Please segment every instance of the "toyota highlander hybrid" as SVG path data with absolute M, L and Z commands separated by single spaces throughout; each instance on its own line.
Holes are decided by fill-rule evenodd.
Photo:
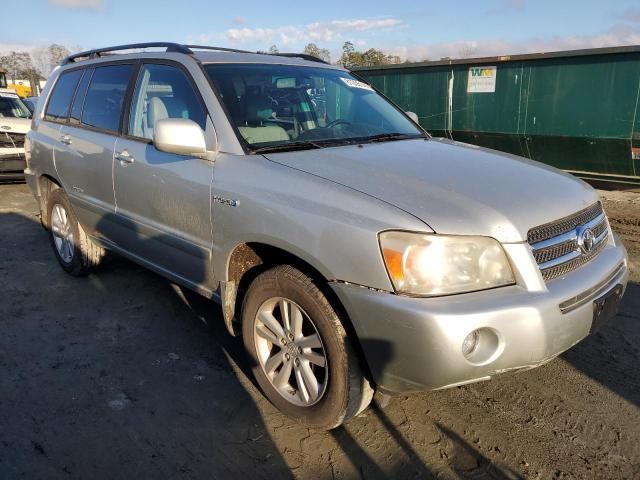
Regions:
M 108 249 L 222 304 L 222 320 L 231 334 L 241 336 L 256 380 L 268 399 L 289 416 L 317 428 L 334 428 L 364 410 L 377 390 L 383 400 L 398 392 L 443 389 L 489 379 L 500 373 L 535 368 L 570 348 L 613 317 L 628 280 L 626 250 L 611 228 L 596 192 L 586 183 L 555 169 L 523 158 L 429 136 L 413 119 L 347 70 L 302 54 L 268 54 L 166 43 L 151 43 L 100 49 L 69 56 L 50 78 L 36 109 L 27 141 L 27 181 L 36 198 L 58 262 L 71 275 L 84 275 L 99 264 Z

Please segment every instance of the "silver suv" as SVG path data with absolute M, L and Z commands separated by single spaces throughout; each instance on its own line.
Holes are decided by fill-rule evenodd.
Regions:
M 231 334 L 241 335 L 257 381 L 270 401 L 291 417 L 318 428 L 334 428 L 366 409 L 376 389 L 384 402 L 392 393 L 447 388 L 484 380 L 500 373 L 537 367 L 576 344 L 614 314 L 628 279 L 627 255 L 618 237 L 612 232 L 596 192 L 584 182 L 552 168 L 522 158 L 430 136 L 408 115 L 348 71 L 305 55 L 249 53 L 219 48 L 160 43 L 130 45 L 86 52 L 67 58 L 49 79 L 28 134 L 26 178 L 40 206 L 43 225 L 49 229 L 54 252 L 64 271 L 81 276 L 99 264 L 106 250 L 116 252 L 221 304 L 223 321 Z M 113 54 L 143 47 L 161 47 L 166 50 Z

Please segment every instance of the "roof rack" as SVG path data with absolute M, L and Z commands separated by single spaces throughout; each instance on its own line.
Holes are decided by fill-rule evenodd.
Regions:
M 238 49 L 229 48 L 223 47 L 207 46 L 199 45 L 182 45 L 190 49 L 201 50 L 211 50 L 227 52 L 238 53 L 256 53 L 254 52 Z
M 107 47 L 80 52 L 66 57 L 61 62 L 62 66 L 75 62 L 81 58 L 98 58 L 103 54 L 116 51 L 155 47 L 166 48 L 166 52 L 173 52 L 193 55 L 193 49 L 198 50 L 212 50 L 237 53 L 252 53 L 293 58 L 300 58 L 305 60 L 323 63 L 327 62 L 311 55 L 300 53 L 272 53 L 259 51 L 253 52 L 242 50 L 222 47 L 195 45 L 185 45 L 177 43 L 167 42 L 148 42 L 144 43 L 138 43 Z
M 167 52 L 175 52 L 189 54 L 194 53 L 187 47 L 178 43 L 164 42 L 148 42 L 146 43 L 142 43 L 128 44 L 85 51 L 68 56 L 62 60 L 61 65 L 64 65 L 75 62 L 79 58 L 85 58 L 83 57 L 93 58 L 100 57 L 100 54 L 115 51 L 154 47 L 165 47 Z
M 298 58 L 310 61 L 328 64 L 326 61 L 312 55 L 307 54 L 303 53 L 275 53 L 265 52 L 259 51 L 258 54 L 263 54 L 275 56 L 280 56 L 290 58 Z

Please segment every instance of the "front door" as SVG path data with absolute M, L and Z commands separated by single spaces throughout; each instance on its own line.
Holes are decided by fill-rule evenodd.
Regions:
M 117 240 L 119 246 L 162 272 L 192 286 L 207 289 L 212 285 L 211 255 L 212 241 L 211 200 L 210 192 L 214 167 L 212 162 L 198 158 L 161 152 L 152 143 L 155 122 L 167 118 L 188 118 L 199 124 L 203 130 L 207 130 L 207 113 L 187 73 L 177 66 L 150 63 L 141 66 L 132 98 L 127 135 L 118 139 L 115 147 L 114 184 L 116 203 L 116 216 L 123 229 Z

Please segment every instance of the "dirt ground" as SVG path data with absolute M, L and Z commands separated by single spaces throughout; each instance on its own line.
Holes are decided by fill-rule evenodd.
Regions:
M 605 331 L 589 338 L 554 361 L 535 370 L 449 390 L 395 398 L 384 411 L 373 407 L 346 427 L 328 433 L 314 432 L 287 419 L 266 402 L 245 373 L 239 342 L 224 334 L 218 307 L 123 259 L 114 258 L 98 273 L 82 280 L 69 277 L 58 266 L 37 217 L 36 205 L 25 185 L 0 185 L 0 387 L 0 479 L 239 478 L 414 478 L 531 479 L 640 478 L 640 195 L 622 192 L 602 192 L 614 228 L 622 234 L 631 254 L 633 278 L 620 313 Z

